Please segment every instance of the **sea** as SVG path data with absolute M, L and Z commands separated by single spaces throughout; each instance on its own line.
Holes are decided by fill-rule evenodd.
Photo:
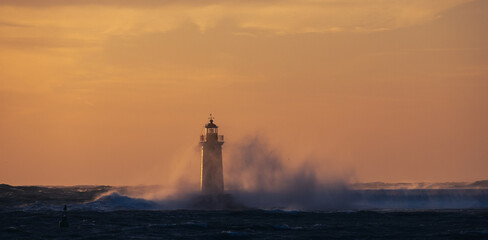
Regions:
M 376 183 L 358 184 L 314 192 L 279 193 L 267 192 L 228 192 L 220 197 L 201 196 L 195 193 L 164 199 L 138 197 L 128 193 L 129 187 L 97 186 L 15 186 L 0 184 L 0 239 L 488 239 L 488 180 L 470 183 L 415 184 L 405 183 L 396 184 Z M 69 227 L 59 227 L 64 213 Z M 63 211 L 65 205 L 68 211 Z

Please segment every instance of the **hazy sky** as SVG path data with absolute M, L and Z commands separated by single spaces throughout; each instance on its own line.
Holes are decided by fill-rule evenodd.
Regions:
M 239 146 L 257 137 L 291 169 L 305 163 L 313 165 L 319 176 L 343 175 L 353 181 L 470 181 L 488 178 L 488 0 L 346 0 L 264 1 L 253 0 L 213 1 L 161 1 L 151 0 L 127 1 L 1 0 L 0 5 L 0 183 L 16 184 L 109 184 L 124 185 L 169 183 L 185 174 L 198 181 L 200 159 L 198 149 L 199 136 L 210 112 L 227 140 L 224 149 L 224 166 L 232 166 L 232 151 L 239 152 Z

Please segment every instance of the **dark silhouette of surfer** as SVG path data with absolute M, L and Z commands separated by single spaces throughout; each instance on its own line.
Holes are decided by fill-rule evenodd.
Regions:
M 59 223 L 59 227 L 62 228 L 68 228 L 69 226 L 69 224 L 67 218 L 67 205 L 64 205 L 62 217 L 60 222 Z

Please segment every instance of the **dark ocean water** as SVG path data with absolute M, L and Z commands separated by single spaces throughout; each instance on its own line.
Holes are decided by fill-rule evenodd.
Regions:
M 243 238 L 256 239 L 488 239 L 488 210 L 396 211 L 363 211 L 305 212 L 294 212 L 257 210 L 239 211 L 210 211 L 188 210 L 154 211 L 131 210 L 102 212 L 98 211 L 72 211 L 69 215 L 70 228 L 60 229 L 58 223 L 60 216 L 60 212 L 52 211 L 26 211 L 2 212 L 0 218 L 0 239 L 239 239 Z
M 208 198 L 195 197 L 156 201 L 124 196 L 124 192 L 108 186 L 44 187 L 15 187 L 7 185 L 0 185 L 0 239 L 259 239 L 488 239 L 488 189 L 383 189 L 336 190 L 318 194 L 306 195 L 302 198 L 285 194 L 233 194 L 218 200 L 218 204 L 208 205 Z M 64 203 L 68 205 L 68 215 L 69 228 L 59 228 Z

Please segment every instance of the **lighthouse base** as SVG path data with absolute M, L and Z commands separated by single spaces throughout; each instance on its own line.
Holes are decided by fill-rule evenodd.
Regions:
M 203 194 L 205 195 L 200 195 L 194 198 L 192 202 L 192 208 L 202 210 L 246 210 L 251 209 L 243 204 L 234 199 L 230 194 L 207 194 L 209 195 Z

